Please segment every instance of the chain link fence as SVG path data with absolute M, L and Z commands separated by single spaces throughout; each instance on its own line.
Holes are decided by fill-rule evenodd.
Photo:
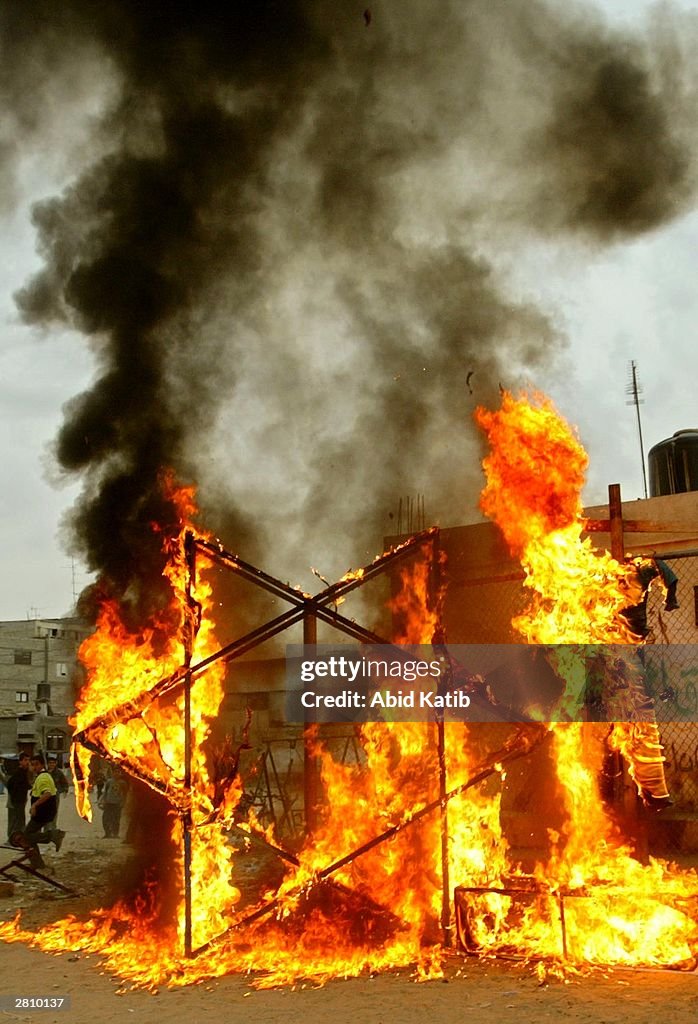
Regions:
M 647 643 L 655 645 L 648 655 L 647 689 L 654 702 L 664 751 L 667 782 L 673 805 L 648 823 L 653 845 L 672 854 L 691 854 L 698 851 L 698 658 L 698 552 L 665 554 L 661 557 L 678 577 L 677 593 L 678 607 L 670 611 L 665 609 L 665 592 L 657 580 L 650 589 L 647 606 L 650 632 Z M 528 596 L 517 572 L 499 576 L 453 579 L 450 594 L 453 626 L 448 635 L 459 635 L 460 642 L 485 643 L 521 642 L 511 626 L 512 619 L 523 611 Z M 662 644 L 667 648 L 665 656 L 659 649 Z
M 676 553 L 662 557 L 678 578 L 677 592 L 678 608 L 666 612 L 662 587 L 652 587 L 648 599 L 648 625 L 650 629 L 649 643 L 669 646 L 665 657 L 657 650 L 652 651 L 649 659 L 652 669 L 648 674 L 647 687 L 654 700 L 666 760 L 665 769 L 668 785 L 674 804 L 674 814 L 685 817 L 698 814 L 698 664 L 695 655 L 698 643 L 698 553 Z

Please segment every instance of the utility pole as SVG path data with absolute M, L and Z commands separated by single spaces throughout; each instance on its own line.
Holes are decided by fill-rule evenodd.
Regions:
M 637 365 L 635 360 L 631 360 L 629 366 L 629 379 L 626 389 L 626 394 L 631 396 L 630 401 L 626 402 L 627 405 L 634 405 L 636 410 L 638 432 L 640 445 L 642 468 L 644 495 L 645 499 L 648 498 L 648 492 L 643 439 L 640 410 L 640 405 L 644 404 L 644 400 L 639 397 L 643 390 L 638 377 Z

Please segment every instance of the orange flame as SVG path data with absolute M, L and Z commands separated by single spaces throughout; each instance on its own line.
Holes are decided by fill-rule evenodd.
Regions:
M 400 588 L 388 603 L 394 618 L 394 642 L 398 644 L 411 645 L 430 644 L 438 626 L 438 614 L 435 605 L 440 595 L 432 596 L 430 587 L 431 565 L 427 560 L 419 560 L 402 569 L 400 576 Z
M 521 925 L 511 925 L 512 898 L 500 895 L 487 896 L 485 912 L 497 923 L 480 938 L 490 948 L 512 944 L 524 954 L 560 955 L 560 913 L 565 916 L 567 957 L 581 962 L 648 965 L 693 963 L 698 955 L 698 927 L 689 908 L 698 895 L 698 878 L 694 872 L 683 872 L 652 858 L 647 866 L 635 859 L 602 804 L 598 782 L 608 725 L 574 722 L 552 725 L 553 755 L 566 821 L 561 834 L 555 837 L 550 862 L 538 865 L 534 873 L 538 885 L 536 901 L 526 907 Z M 483 463 L 488 481 L 482 496 L 482 509 L 498 523 L 511 550 L 520 558 L 530 595 L 529 607 L 512 623 L 528 643 L 571 645 L 551 653 L 561 676 L 567 679 L 582 656 L 575 644 L 637 644 L 621 613 L 642 596 L 634 567 L 621 564 L 607 554 L 594 552 L 584 533 L 581 494 L 588 459 L 574 431 L 563 420 L 546 397 L 504 394 L 500 411 L 477 410 L 476 420 L 488 437 L 492 450 Z M 627 750 L 630 726 L 622 722 L 613 727 L 612 746 Z
M 184 685 L 174 686 L 165 699 L 157 696 L 158 683 L 180 675 L 189 658 L 194 665 L 218 648 L 210 619 L 204 613 L 211 601 L 211 588 L 201 576 L 193 580 L 187 560 L 185 537 L 195 508 L 193 488 L 177 487 L 169 474 L 162 479 L 163 494 L 175 504 L 181 522 L 178 534 L 161 538 L 167 558 L 164 574 L 171 584 L 171 602 L 137 635 L 125 628 L 116 603 L 108 600 L 101 606 L 95 632 L 82 644 L 79 655 L 87 674 L 72 723 L 88 747 L 74 749 L 77 809 L 88 819 L 91 815 L 88 791 L 89 763 L 95 748 L 119 767 L 166 796 L 172 808 L 171 853 L 181 878 L 183 829 L 190 822 L 192 888 L 195 893 L 191 943 L 199 947 L 227 927 L 241 893 L 231 882 L 232 851 L 226 839 L 222 808 L 214 806 L 214 784 L 207 754 L 207 740 L 223 696 L 223 666 L 220 661 L 192 679 L 190 693 L 191 778 L 185 778 Z M 36 940 L 46 949 L 80 947 L 100 950 L 121 973 L 155 984 L 184 941 L 184 883 L 180 881 L 176 919 L 159 934 L 157 900 L 137 897 L 136 908 L 121 904 L 95 915 L 90 923 L 68 920 L 42 930 Z M 228 814 L 239 798 L 238 783 L 233 781 L 220 802 Z M 152 960 L 131 944 L 147 933 Z M 124 921 L 129 921 L 129 934 L 122 934 Z

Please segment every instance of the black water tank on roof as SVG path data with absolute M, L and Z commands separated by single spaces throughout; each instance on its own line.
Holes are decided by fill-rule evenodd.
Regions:
M 650 487 L 650 497 L 698 490 L 698 429 L 679 430 L 670 438 L 663 441 L 652 447 L 648 455 Z

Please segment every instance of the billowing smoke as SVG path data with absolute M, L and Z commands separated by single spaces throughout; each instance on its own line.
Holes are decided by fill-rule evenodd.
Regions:
M 74 324 L 89 338 L 100 372 L 92 388 L 69 403 L 55 449 L 61 468 L 85 481 L 71 524 L 73 539 L 107 588 L 141 620 L 158 604 L 159 542 L 151 523 L 170 524 L 174 511 L 160 484 L 164 467 L 198 483 L 207 521 L 228 545 L 291 579 L 314 560 L 328 573 L 376 553 L 399 494 L 422 491 L 432 516 L 458 520 L 473 503 L 474 441 L 465 441 L 472 401 L 490 401 L 498 386 L 554 360 L 564 344 L 550 316 L 512 293 L 485 254 L 517 231 L 602 245 L 654 229 L 688 208 L 695 196 L 695 155 L 688 129 L 695 93 L 669 8 L 650 40 L 618 36 L 590 10 L 529 0 L 484 0 L 330 5 L 298 0 L 208 4 L 129 0 L 38 0 L 4 5 L 2 86 L 20 134 L 40 140 L 56 110 L 53 98 L 97 75 L 108 84 L 83 169 L 61 196 L 39 203 L 33 211 L 44 266 L 16 298 L 27 322 Z

